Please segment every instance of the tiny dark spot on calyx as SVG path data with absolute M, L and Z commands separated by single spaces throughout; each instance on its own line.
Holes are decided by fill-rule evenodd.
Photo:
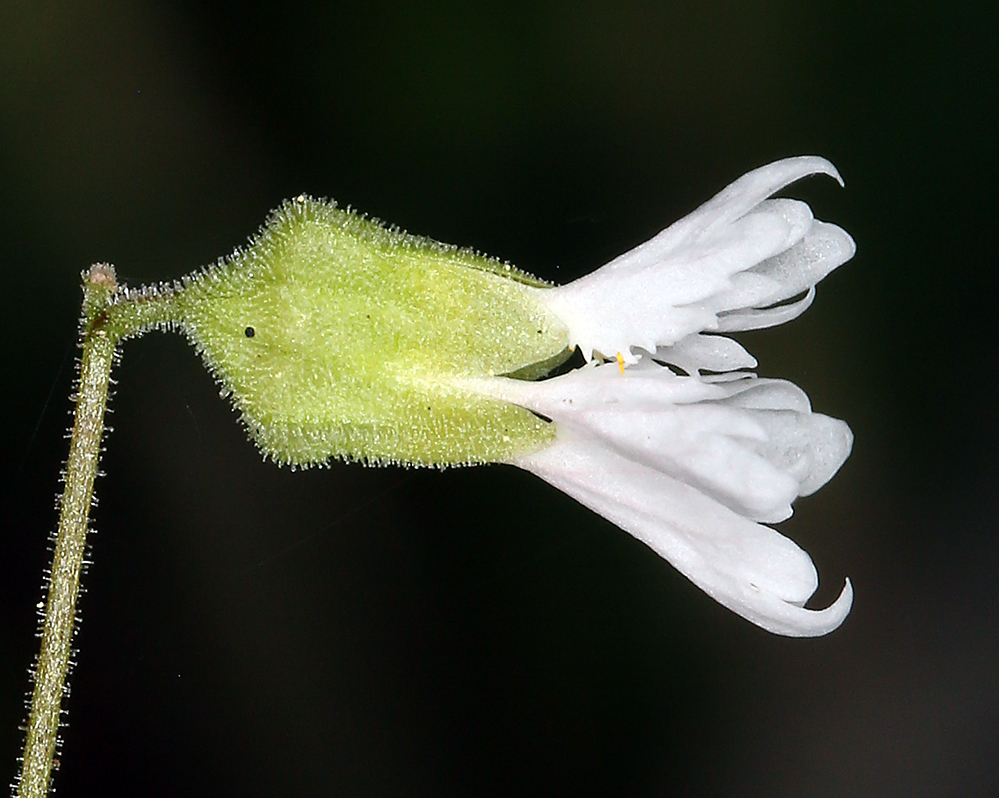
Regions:
M 248 338 L 253 338 L 255 335 L 255 329 L 251 326 L 247 326 L 244 331 L 245 336 Z

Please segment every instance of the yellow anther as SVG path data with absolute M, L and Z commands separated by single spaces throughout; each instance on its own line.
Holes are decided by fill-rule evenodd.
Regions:
M 625 361 L 622 354 L 618 351 L 616 358 L 619 368 L 621 374 L 624 374 L 625 365 Z

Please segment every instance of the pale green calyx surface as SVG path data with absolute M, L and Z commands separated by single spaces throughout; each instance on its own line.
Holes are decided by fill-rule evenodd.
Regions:
M 172 320 L 189 336 L 236 405 L 253 439 L 274 461 L 296 465 L 319 464 L 332 458 L 438 466 L 496 461 L 539 448 L 555 439 L 553 426 L 530 411 L 459 387 L 456 380 L 520 372 L 536 377 L 568 355 L 569 329 L 536 299 L 541 282 L 501 262 L 390 229 L 330 204 L 300 196 L 279 208 L 248 247 L 172 289 Z

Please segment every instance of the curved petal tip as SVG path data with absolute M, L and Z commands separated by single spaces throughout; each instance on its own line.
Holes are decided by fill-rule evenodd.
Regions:
M 782 601 L 774 596 L 761 597 L 750 612 L 740 612 L 744 617 L 770 632 L 791 637 L 816 637 L 830 633 L 841 625 L 851 610 L 853 599 L 853 590 L 851 581 L 847 577 L 844 587 L 836 601 L 827 608 L 820 610 L 812 610 Z
M 768 164 L 751 171 L 731 185 L 735 186 L 741 184 L 765 186 L 767 196 L 800 179 L 815 174 L 823 174 L 833 178 L 843 187 L 845 184 L 841 175 L 834 165 L 823 156 L 791 156 Z
M 845 187 L 845 183 L 838 169 L 828 160 L 820 156 L 802 156 L 802 159 L 814 163 L 814 170 L 811 174 L 821 173 L 829 176 L 836 180 L 841 187 Z
M 792 171 L 803 176 L 814 174 L 824 174 L 836 180 L 841 187 L 845 186 L 844 180 L 835 166 L 826 158 L 819 156 L 795 156 L 775 162 L 769 166 L 774 167 L 785 166 L 790 167 Z

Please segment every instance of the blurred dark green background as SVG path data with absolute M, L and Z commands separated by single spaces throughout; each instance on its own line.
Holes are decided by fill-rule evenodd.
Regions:
M 999 794 L 999 438 L 995 386 L 997 367 L 997 7 L 995 3 L 598 2 L 470 3 L 84 3 L 5 0 L 0 6 L 0 327 L 4 360 L 0 392 L 0 761 L 13 777 L 48 536 L 66 431 L 81 269 L 105 259 L 131 284 L 177 277 L 232 251 L 283 198 L 305 192 L 337 199 L 409 230 L 497 255 L 551 280 L 568 281 L 642 241 L 750 168 L 789 154 L 821 153 L 836 162 L 848 187 L 813 178 L 794 191 L 857 238 L 858 256 L 821 285 L 814 308 L 789 326 L 742 336 L 766 375 L 789 377 L 807 390 L 816 409 L 850 421 L 856 450 L 841 473 L 781 528 L 812 553 L 822 577 L 817 603 L 831 601 L 848 574 L 856 585 L 856 607 L 841 631 L 814 642 L 774 638 L 722 609 L 636 541 L 526 474 L 499 467 L 436 473 L 341 465 L 297 474 L 262 462 L 191 350 L 178 336 L 152 335 L 123 347 L 99 498 L 58 791 L 60 795 L 367 796 L 619 795 L 992 796 Z

